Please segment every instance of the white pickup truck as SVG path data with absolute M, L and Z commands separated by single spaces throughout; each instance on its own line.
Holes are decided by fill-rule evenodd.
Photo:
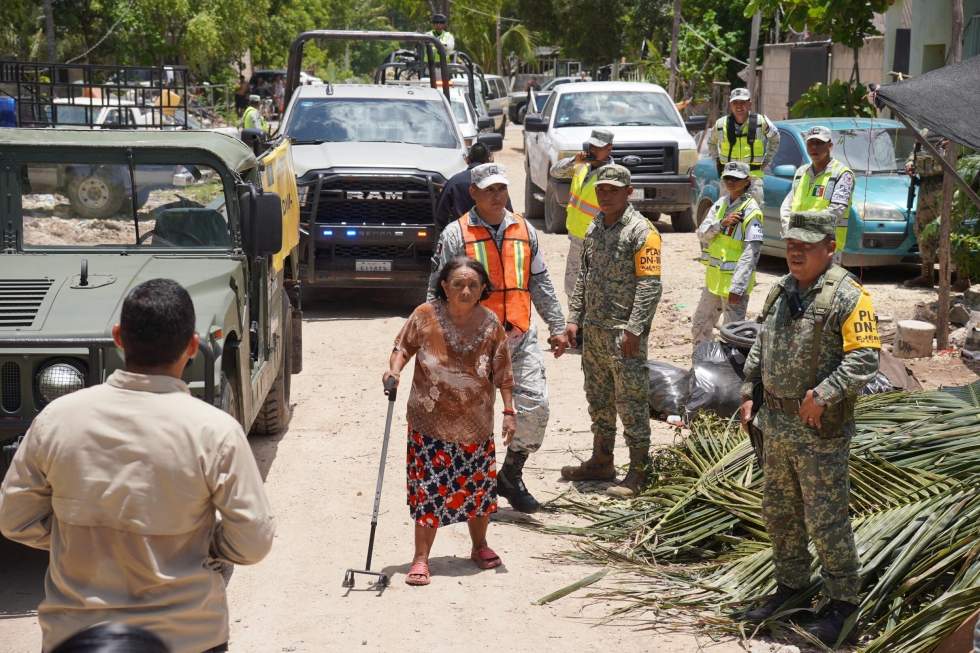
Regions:
M 565 212 L 569 191 L 569 181 L 551 178 L 550 170 L 557 161 L 581 151 L 593 128 L 600 127 L 611 130 L 614 134 L 613 159 L 631 170 L 634 190 L 632 205 L 649 217 L 656 220 L 661 213 L 669 214 L 674 231 L 687 232 L 695 228 L 691 205 L 691 172 L 698 159 L 696 146 L 673 102 L 661 86 L 652 84 L 632 82 L 587 82 L 557 86 L 549 96 L 540 113 L 528 113 L 525 119 L 525 164 L 527 177 L 525 207 L 528 218 L 544 218 L 546 232 L 565 233 Z

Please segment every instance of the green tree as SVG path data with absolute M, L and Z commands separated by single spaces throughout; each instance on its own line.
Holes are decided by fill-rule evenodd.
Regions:
M 473 0 L 465 6 L 456 4 L 450 28 L 457 40 L 457 48 L 465 51 L 486 70 L 502 74 L 497 65 L 497 19 L 500 18 L 500 44 L 502 59 L 512 52 L 525 61 L 533 59 L 534 53 L 535 39 L 528 27 L 513 18 L 516 8 L 516 3 L 505 0 Z

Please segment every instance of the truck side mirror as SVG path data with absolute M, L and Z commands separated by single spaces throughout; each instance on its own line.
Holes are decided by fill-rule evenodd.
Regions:
M 696 133 L 706 129 L 707 123 L 707 117 L 703 115 L 689 117 L 685 122 L 685 126 L 690 133 Z
M 477 120 L 477 128 L 480 130 L 489 129 L 494 126 L 494 122 L 492 118 L 488 117 L 482 117 Z
M 502 116 L 504 113 L 504 109 L 497 107 L 499 108 L 492 108 L 488 110 L 488 116 L 493 117 Z
M 251 148 L 256 157 L 262 154 L 268 147 L 268 136 L 263 130 L 257 129 L 241 129 L 241 139 L 247 146 Z
M 269 192 L 256 193 L 246 192 L 241 194 L 242 230 L 246 252 L 253 258 L 260 258 L 278 253 L 282 248 L 282 237 L 283 225 L 281 200 L 278 194 Z
M 477 142 L 479 142 L 486 146 L 490 151 L 495 152 L 503 149 L 503 136 L 495 133 L 484 133 L 477 136 Z
M 548 128 L 548 120 L 544 115 L 534 113 L 536 114 L 527 114 L 524 123 L 524 128 L 526 132 L 546 132 Z

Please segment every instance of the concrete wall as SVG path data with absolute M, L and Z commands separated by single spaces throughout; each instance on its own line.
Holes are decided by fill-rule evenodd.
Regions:
M 910 28 L 910 48 L 909 75 L 914 77 L 940 66 L 948 55 L 951 33 L 951 6 L 947 0 L 897 0 L 885 14 L 885 44 L 882 73 L 885 81 L 891 81 L 895 44 L 895 29 Z M 968 30 L 977 30 L 980 17 L 974 18 L 971 26 L 971 17 L 980 14 L 980 0 L 963 0 L 965 38 Z M 970 49 L 970 40 L 966 39 L 968 44 L 964 49 L 963 56 L 967 58 L 980 53 Z
M 788 119 L 788 105 L 790 70 L 790 53 L 792 48 L 798 44 L 770 44 L 764 46 L 764 63 L 762 77 L 761 112 L 773 120 Z M 866 85 L 871 82 L 881 84 L 885 46 L 883 37 L 878 36 L 866 39 L 859 56 L 860 81 Z M 839 44 L 833 44 L 829 66 L 829 81 L 839 80 L 848 81 L 851 77 L 853 65 L 853 50 Z

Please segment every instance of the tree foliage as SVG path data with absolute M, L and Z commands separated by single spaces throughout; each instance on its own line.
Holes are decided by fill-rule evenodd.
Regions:
M 872 105 L 866 100 L 867 88 L 859 83 L 855 84 L 835 80 L 828 85 L 818 82 L 808 89 L 790 109 L 790 118 L 797 118 L 833 117 L 837 116 L 848 117 L 875 117 L 875 111 Z

